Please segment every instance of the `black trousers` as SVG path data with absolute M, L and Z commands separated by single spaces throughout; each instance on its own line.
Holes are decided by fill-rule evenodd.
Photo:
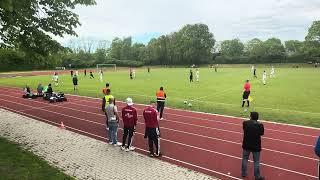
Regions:
M 127 148 L 129 148 L 132 144 L 132 140 L 134 132 L 134 127 L 124 127 L 123 132 L 123 136 L 122 145 L 124 148 L 126 140 L 128 135 L 129 135 L 128 139 Z
M 160 118 L 162 118 L 163 114 L 164 106 L 165 106 L 165 102 L 163 101 L 157 101 L 157 109 L 160 114 Z
M 145 135 L 146 136 L 148 137 L 149 152 L 152 154 L 154 154 L 154 145 L 156 149 L 156 154 L 160 154 L 160 132 L 159 128 L 146 128 Z
M 248 99 L 250 94 L 250 91 L 245 91 L 244 90 L 243 95 L 242 107 L 244 107 L 245 102 L 247 102 L 247 106 L 248 108 L 250 104 Z

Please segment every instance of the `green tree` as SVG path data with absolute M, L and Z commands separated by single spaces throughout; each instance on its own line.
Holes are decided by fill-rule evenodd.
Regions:
M 303 44 L 303 42 L 296 40 L 287 40 L 289 41 L 285 41 L 285 47 L 286 51 L 290 54 L 301 52 Z
M 310 28 L 309 28 L 307 36 L 305 38 L 306 41 L 304 42 L 303 47 L 303 51 L 305 55 L 309 58 L 313 60 L 320 61 L 320 21 L 314 21 Z
M 238 39 L 234 39 L 232 40 L 228 40 L 222 41 L 220 49 L 220 53 L 223 55 L 233 57 L 237 56 L 241 56 L 243 54 L 244 46 L 242 42 Z
M 263 43 L 266 50 L 266 55 L 272 57 L 280 57 L 285 55 L 285 49 L 280 39 L 275 38 L 271 38 L 267 40 Z
M 77 5 L 94 5 L 96 1 L 92 0 L 20 0 L 0 0 L 0 45 L 6 47 L 12 47 L 19 48 L 29 53 L 37 53 L 43 55 L 49 55 L 50 53 L 59 51 L 62 47 L 57 41 L 53 40 L 49 34 L 62 37 L 66 34 L 72 35 L 76 35 L 74 29 L 80 25 L 78 15 L 71 11 Z
M 311 42 L 309 41 L 314 41 L 320 43 L 320 21 L 314 21 L 310 28 L 309 28 L 307 36 L 306 35 L 305 40 Z

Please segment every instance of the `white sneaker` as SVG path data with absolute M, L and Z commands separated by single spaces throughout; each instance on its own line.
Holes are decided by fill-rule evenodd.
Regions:
M 128 152 L 131 150 L 127 148 L 126 147 L 125 151 Z
M 135 147 L 131 146 L 130 146 L 128 150 L 131 151 L 135 150 Z
M 107 143 L 110 145 L 111 145 L 114 143 L 112 142 Z
M 122 144 L 121 142 L 118 142 L 114 145 L 119 146 L 123 145 Z
M 119 146 L 117 144 L 113 144 L 113 146 L 116 146 L 114 147 Z
M 121 150 L 127 151 L 128 150 L 124 147 L 126 146 L 121 146 Z
M 163 120 L 165 118 L 160 118 L 160 120 Z

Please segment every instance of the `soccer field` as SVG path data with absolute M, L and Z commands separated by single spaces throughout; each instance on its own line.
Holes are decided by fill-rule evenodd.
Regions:
M 89 79 L 89 75 L 85 78 L 82 71 L 79 74 L 79 91 L 74 93 L 73 89 L 72 80 L 69 74 L 60 75 L 60 82 L 59 87 L 53 87 L 54 91 L 62 91 L 66 93 L 97 97 L 102 97 L 101 89 L 105 86 L 105 82 L 110 82 L 112 94 L 119 100 L 123 100 L 127 97 L 132 97 L 135 103 L 146 103 L 155 98 L 155 93 L 162 85 L 167 95 L 167 99 L 166 106 L 213 113 L 244 117 L 248 117 L 250 111 L 256 111 L 260 113 L 260 119 L 272 121 L 311 126 L 316 127 L 320 127 L 320 96 L 319 92 L 320 88 L 320 70 L 313 68 L 301 68 L 297 69 L 289 68 L 276 68 L 276 78 L 269 78 L 270 69 L 266 69 L 268 73 L 267 85 L 263 85 L 261 78 L 263 69 L 258 67 L 257 72 L 258 78 L 253 80 L 251 68 L 221 68 L 215 73 L 214 69 L 204 68 L 200 68 L 200 82 L 189 83 L 189 69 L 183 68 L 151 69 L 150 73 L 147 72 L 146 68 L 136 69 L 136 79 L 130 81 L 128 70 L 104 72 L 104 82 L 100 82 L 98 74 L 95 72 L 95 79 Z M 51 82 L 52 76 L 49 76 L 33 76 L 27 77 L 5 78 L 0 78 L 0 86 L 9 86 L 24 87 L 27 83 L 34 91 L 39 81 L 46 85 Z M 245 111 L 241 106 L 243 83 L 247 79 L 251 80 L 251 94 L 253 101 L 248 111 Z M 187 106 L 184 101 L 190 102 L 192 107 Z

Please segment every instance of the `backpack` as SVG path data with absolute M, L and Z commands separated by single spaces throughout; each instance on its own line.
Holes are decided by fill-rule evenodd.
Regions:
M 320 157 L 320 135 L 317 140 L 316 145 L 314 150 L 316 155 L 319 157 Z

